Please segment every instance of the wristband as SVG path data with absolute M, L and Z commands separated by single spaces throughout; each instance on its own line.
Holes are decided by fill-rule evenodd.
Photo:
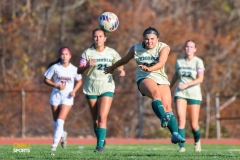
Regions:
M 80 60 L 79 64 L 85 67 L 87 64 L 87 60 L 86 59 L 82 57 Z

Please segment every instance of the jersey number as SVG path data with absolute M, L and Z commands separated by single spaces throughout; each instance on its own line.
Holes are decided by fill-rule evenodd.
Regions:
M 107 64 L 98 64 L 97 67 L 98 70 L 105 70 L 107 68 Z
M 191 77 L 191 72 L 189 72 L 183 71 L 182 74 L 183 77 Z

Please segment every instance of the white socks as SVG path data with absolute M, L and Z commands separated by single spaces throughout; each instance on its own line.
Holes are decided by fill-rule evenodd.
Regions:
M 57 121 L 54 121 L 54 133 L 56 131 L 57 127 Z
M 64 124 L 64 120 L 60 119 L 57 119 L 56 123 L 55 121 L 54 123 L 55 129 L 54 134 L 54 138 L 52 146 L 55 147 L 57 147 L 62 135 L 63 135 L 63 131 L 64 133 L 63 128 Z

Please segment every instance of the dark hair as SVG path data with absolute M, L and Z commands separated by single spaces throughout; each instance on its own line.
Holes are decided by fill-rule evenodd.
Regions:
M 50 63 L 47 68 L 48 69 L 55 64 L 59 63 L 60 61 L 61 63 L 61 58 L 59 58 L 55 61 Z M 69 50 L 71 54 L 71 50 L 67 47 L 61 47 L 58 52 L 59 55 L 61 55 L 63 49 L 65 49 L 65 48 Z
M 143 33 L 143 37 L 145 37 L 146 34 L 154 34 L 159 38 L 160 38 L 160 34 L 159 33 L 156 29 L 152 27 L 149 27 L 146 29 L 145 30 Z
M 93 30 L 92 33 L 92 38 L 93 38 L 96 31 L 102 31 L 103 32 L 105 37 L 106 37 L 106 32 L 100 28 L 97 28 Z M 92 44 L 90 48 L 96 45 L 94 44 Z
M 195 41 L 194 41 L 190 39 L 186 41 L 184 45 L 184 49 L 185 47 L 188 42 L 193 42 L 195 45 L 196 48 L 196 44 Z
M 144 38 L 146 34 L 154 34 L 158 37 L 156 38 L 161 38 L 159 39 L 163 40 L 160 35 L 160 34 L 156 29 L 152 27 L 148 27 L 148 28 L 144 30 L 143 35 Z M 144 42 L 142 42 L 142 47 L 145 48 L 146 46 Z
M 93 30 L 92 33 L 92 37 L 93 37 L 96 31 L 102 31 L 104 34 L 105 37 L 106 35 L 105 31 L 100 28 L 97 28 Z

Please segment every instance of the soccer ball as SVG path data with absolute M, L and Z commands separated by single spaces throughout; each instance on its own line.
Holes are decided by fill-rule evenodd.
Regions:
M 107 32 L 112 32 L 116 30 L 119 24 L 119 22 L 118 18 L 114 13 L 110 12 L 105 12 L 101 14 L 98 19 L 98 26 L 102 29 Z

